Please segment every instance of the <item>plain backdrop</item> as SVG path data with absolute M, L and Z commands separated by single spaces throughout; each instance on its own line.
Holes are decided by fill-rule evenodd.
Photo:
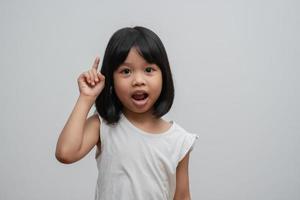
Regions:
M 172 110 L 164 117 L 172 119 L 189 131 L 198 134 L 199 138 L 190 156 L 190 180 L 192 200 L 300 200 L 300 194 L 300 130 L 300 119 L 299 42 L 300 28 L 299 0 L 233 0 L 165 1 L 161 0 L 141 1 L 136 0 L 120 1 L 70 1 L 62 0 L 42 1 L 0 0 L 0 82 L 1 100 L 0 155 L 0 200 L 23 200 L 82 200 L 93 199 L 97 175 L 95 156 L 95 148 L 84 158 L 78 162 L 70 165 L 61 164 L 55 158 L 55 149 L 58 136 L 74 106 L 79 94 L 76 78 L 83 72 L 90 68 L 95 56 L 102 58 L 109 38 L 116 30 L 123 27 L 141 25 L 149 28 L 159 35 L 167 50 L 175 81 L 176 96 Z

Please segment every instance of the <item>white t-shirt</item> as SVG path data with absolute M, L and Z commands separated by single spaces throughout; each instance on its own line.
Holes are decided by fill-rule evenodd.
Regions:
M 198 136 L 186 131 L 173 121 L 171 126 L 167 131 L 158 134 L 148 133 L 136 127 L 122 113 L 120 120 L 116 125 L 109 125 L 98 115 L 101 121 L 100 131 L 101 149 L 97 154 L 96 159 L 98 171 L 98 176 L 95 193 L 95 200 L 173 200 L 176 187 L 176 168 L 179 162 L 183 159 L 187 152 L 193 148 L 195 140 Z

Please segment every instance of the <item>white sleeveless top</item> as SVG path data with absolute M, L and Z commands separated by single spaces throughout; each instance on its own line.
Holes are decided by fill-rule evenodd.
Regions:
M 178 164 L 193 147 L 195 140 L 199 136 L 187 132 L 176 123 L 171 120 L 172 125 L 167 131 L 157 134 L 146 132 L 134 126 L 122 113 L 120 120 L 116 125 L 109 125 L 99 117 L 101 121 L 100 130 L 101 150 L 96 155 L 96 159 L 98 171 L 98 176 L 95 193 L 95 200 L 173 200 L 176 187 L 176 168 Z

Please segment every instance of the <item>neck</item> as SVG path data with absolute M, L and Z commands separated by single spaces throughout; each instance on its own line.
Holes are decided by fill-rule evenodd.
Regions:
M 154 122 L 155 122 L 160 119 L 155 117 L 152 113 L 152 110 L 150 110 L 144 113 L 135 113 L 127 110 L 123 110 L 123 114 L 127 117 L 126 118 L 139 123 Z

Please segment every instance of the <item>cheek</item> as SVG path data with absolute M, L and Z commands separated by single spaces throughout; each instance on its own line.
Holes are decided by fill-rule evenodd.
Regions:
M 114 88 L 115 92 L 119 99 L 123 99 L 121 98 L 124 97 L 129 92 L 128 89 L 129 88 L 124 80 L 120 79 L 118 79 L 115 75 L 114 77 Z
M 153 83 L 154 89 L 155 87 L 158 95 L 161 93 L 163 83 L 162 76 L 160 73 L 159 77 L 158 75 L 154 81 L 153 79 Z

